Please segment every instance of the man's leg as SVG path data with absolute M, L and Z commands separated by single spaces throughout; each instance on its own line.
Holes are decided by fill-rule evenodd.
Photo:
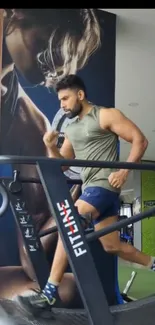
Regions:
M 60 284 L 62 280 L 68 264 L 68 258 L 62 241 L 60 235 L 58 237 L 58 241 L 57 245 L 53 262 L 50 274 L 48 280 L 48 281 L 42 293 L 43 293 L 44 297 L 47 298 L 47 302 L 50 304 L 54 304 L 56 300 L 57 295 L 57 291 Z M 84 228 L 84 223 L 83 226 Z
M 46 301 L 50 304 L 54 304 L 56 301 L 57 294 L 58 288 L 62 279 L 68 264 L 68 260 L 67 255 L 64 248 L 60 235 L 58 237 L 58 241 L 56 249 L 52 266 L 51 271 L 49 276 L 48 281 L 42 293 L 43 293 L 43 296 L 48 300 Z
M 68 264 L 67 254 L 66 254 L 61 238 L 59 234 L 58 239 L 57 247 L 56 249 L 54 258 L 53 262 L 52 267 L 49 278 L 49 282 L 52 282 L 56 284 L 60 284 L 61 281 Z M 60 262 L 61 260 L 61 264 Z
M 100 240 L 103 246 L 105 251 L 116 254 L 121 258 L 130 262 L 136 263 L 147 267 L 147 266 L 151 268 L 151 267 L 153 263 L 153 258 L 145 254 L 137 249 L 132 245 L 128 243 L 121 242 L 118 230 L 114 232 L 100 238 Z M 111 216 L 113 217 L 108 217 L 95 225 L 95 230 L 99 230 L 104 228 L 116 222 L 119 219 L 115 216 Z
M 78 209 L 79 214 L 85 215 L 91 213 L 93 219 L 95 224 L 95 231 L 106 227 L 112 224 L 118 220 L 117 214 L 119 207 L 119 198 L 117 194 L 108 190 L 97 187 L 93 188 L 87 188 L 82 195 L 79 200 L 77 200 L 75 205 Z M 103 246 L 104 250 L 110 253 L 113 253 L 125 260 L 145 266 L 155 271 L 155 262 L 153 257 L 149 256 L 138 250 L 130 244 L 121 242 L 118 231 L 114 232 L 100 238 L 100 240 Z
M 40 292 L 35 295 L 27 297 L 18 297 L 18 300 L 22 305 L 30 307 L 30 305 L 37 308 L 45 308 L 49 306 L 53 306 L 57 302 L 59 305 L 59 296 L 65 307 L 66 305 L 71 306 L 75 304 L 81 305 L 82 303 L 80 299 L 79 293 L 78 293 L 74 277 L 70 274 L 65 274 L 66 269 L 68 264 L 68 260 L 67 255 L 62 242 L 60 235 L 59 235 L 56 249 L 50 274 L 47 282 L 44 289 Z

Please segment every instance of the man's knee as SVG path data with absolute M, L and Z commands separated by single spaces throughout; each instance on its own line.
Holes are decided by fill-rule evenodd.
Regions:
M 85 215 L 90 215 L 93 217 L 91 218 L 96 218 L 99 214 L 99 212 L 94 208 L 96 207 L 94 207 L 88 203 L 82 200 L 78 200 L 75 202 L 75 206 L 77 209 L 79 214 L 84 216 Z
M 80 215 L 84 215 L 90 212 L 90 208 L 85 204 L 86 203 L 80 200 L 78 200 L 75 202 L 75 206 L 77 210 Z

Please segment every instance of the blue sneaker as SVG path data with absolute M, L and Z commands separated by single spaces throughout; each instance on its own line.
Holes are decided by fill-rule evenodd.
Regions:
M 154 260 L 152 265 L 151 268 L 152 271 L 155 271 L 155 260 Z
M 60 300 L 59 296 L 57 291 L 56 291 L 54 296 L 50 299 L 42 292 L 44 291 L 39 291 L 33 290 L 36 294 L 28 296 L 29 297 L 19 296 L 16 299 L 16 300 L 22 308 L 23 309 L 27 312 L 31 313 L 34 316 L 40 315 L 41 317 L 46 318 L 52 318 L 52 309 L 54 305 L 55 307 L 56 302 L 59 302 Z

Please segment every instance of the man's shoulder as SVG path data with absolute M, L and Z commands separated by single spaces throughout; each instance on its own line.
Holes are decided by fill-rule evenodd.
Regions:
M 114 111 L 112 110 L 117 109 L 113 107 L 99 106 L 100 110 L 103 112 L 109 112 L 107 113 Z
M 103 129 L 104 128 L 109 128 L 109 125 L 111 125 L 115 119 L 115 118 L 117 114 L 118 109 L 111 107 L 101 107 L 100 110 L 99 117 L 100 123 Z
M 116 114 L 117 111 L 120 111 L 116 108 L 112 107 L 108 107 L 100 106 L 100 114 L 103 116 L 110 116 L 114 114 Z

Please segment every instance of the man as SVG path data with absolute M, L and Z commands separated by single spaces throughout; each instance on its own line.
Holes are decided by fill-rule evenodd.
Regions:
M 139 162 L 141 159 L 148 145 L 148 141 L 138 127 L 117 109 L 111 108 L 99 107 L 87 101 L 86 89 L 82 80 L 77 75 L 69 75 L 59 82 L 56 87 L 56 91 L 62 107 L 69 118 L 77 117 L 71 124 L 66 127 L 65 140 L 59 152 L 56 146 L 58 132 L 49 132 L 45 133 L 43 140 L 50 153 L 50 158 L 78 159 L 108 161 L 118 161 L 118 136 L 132 144 L 131 150 L 126 162 Z M 118 170 L 99 168 L 93 168 L 83 167 L 81 173 L 81 177 L 83 182 L 82 189 L 82 194 L 75 204 L 80 215 L 84 215 L 91 214 L 94 224 L 95 230 L 101 229 L 110 225 L 118 220 L 119 200 L 120 189 L 127 179 L 130 171 L 125 169 Z M 41 307 L 54 304 L 57 296 L 57 290 L 67 266 L 67 256 L 60 237 L 59 238 L 56 251 L 50 275 L 47 283 L 43 291 L 39 294 L 30 298 L 29 302 L 34 306 Z M 128 261 L 140 264 L 154 270 L 155 265 L 153 258 L 139 251 L 131 245 L 120 241 L 119 232 L 116 231 L 112 233 L 100 238 L 101 243 L 105 251 L 115 254 Z

